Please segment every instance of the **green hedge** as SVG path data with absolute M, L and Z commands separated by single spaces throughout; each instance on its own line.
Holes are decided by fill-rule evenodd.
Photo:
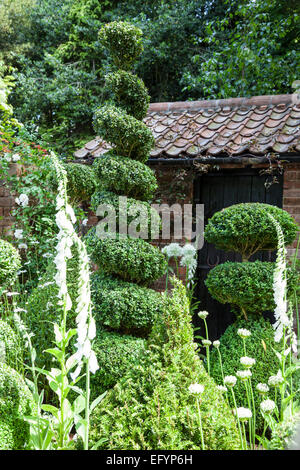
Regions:
M 167 267 L 167 262 L 165 257 L 159 250 L 142 239 L 134 238 L 120 238 L 119 234 L 112 234 L 116 239 L 105 238 L 107 239 L 99 239 L 96 235 L 95 228 L 92 228 L 85 237 L 86 245 L 91 259 L 108 274 L 113 274 L 127 281 L 131 281 L 146 285 L 164 275 Z
M 114 145 L 116 154 L 127 157 L 129 157 L 134 160 L 145 162 L 147 161 L 151 150 L 154 147 L 155 141 L 151 131 L 146 124 L 130 115 L 120 108 L 112 105 L 106 105 L 96 109 L 94 116 L 94 128 L 97 134 L 101 135 L 104 140 Z
M 239 320 L 228 327 L 220 339 L 220 351 L 222 358 L 224 376 L 229 375 L 234 375 L 239 370 L 243 370 L 243 366 L 240 363 L 240 358 L 245 356 L 243 348 L 243 340 L 238 336 L 237 331 L 240 328 L 245 328 L 251 331 L 251 336 L 246 341 L 246 350 L 247 356 L 256 359 L 256 364 L 251 368 L 252 374 L 251 380 L 254 391 L 258 429 L 263 432 L 263 421 L 259 406 L 263 399 L 255 389 L 257 383 L 267 383 L 270 376 L 275 375 L 278 371 L 278 360 L 274 350 L 279 350 L 280 345 L 274 341 L 274 330 L 269 321 L 262 318 L 255 319 L 250 317 L 248 321 L 244 320 Z M 211 370 L 211 375 L 219 385 L 223 385 L 221 370 L 219 362 L 217 349 L 213 348 L 210 356 Z M 245 386 L 239 379 L 234 389 L 238 406 L 248 407 Z M 270 388 L 270 392 L 267 396 L 274 400 L 275 396 L 274 392 L 274 388 Z M 231 395 L 232 394 L 228 394 L 231 406 L 234 406 Z
M 161 294 L 151 289 L 110 277 L 99 272 L 94 272 L 91 277 L 92 285 L 92 297 L 94 308 L 94 315 L 98 324 L 114 329 L 119 329 L 128 333 L 138 333 L 143 335 L 149 332 L 157 315 L 162 315 L 163 303 Z
M 273 295 L 273 276 L 275 263 L 258 261 L 250 262 L 230 262 L 228 261 L 213 268 L 208 274 L 205 283 L 212 297 L 223 304 L 227 303 L 239 307 L 248 313 L 253 313 L 260 314 L 265 311 L 274 310 L 275 306 Z M 290 269 L 288 271 L 288 293 L 292 293 L 292 286 L 299 286 L 299 275 Z
M 124 195 L 140 200 L 147 201 L 152 198 L 157 188 L 157 182 L 153 171 L 143 163 L 131 159 L 126 157 L 122 157 L 109 153 L 107 153 L 104 157 L 95 159 L 93 166 L 99 179 L 99 185 L 105 190 L 112 191 L 117 194 Z
M 31 394 L 22 377 L 13 369 L 6 364 L 0 362 L 0 450 L 25 450 L 29 437 L 29 425 L 23 419 L 23 415 L 36 415 L 36 408 Z
M 98 396 L 111 388 L 126 374 L 128 370 L 137 365 L 145 352 L 145 340 L 129 335 L 124 335 L 108 331 L 98 328 L 96 337 L 93 343 L 93 349 L 97 357 L 99 368 L 96 373 L 91 375 L 91 399 L 94 399 Z
M 175 280 L 176 285 L 171 298 L 166 296 L 164 315 L 157 318 L 148 343 L 148 349 L 140 363 L 128 369 L 127 373 L 107 395 L 94 411 L 91 423 L 90 445 L 104 438 L 101 448 L 112 450 L 197 450 L 201 448 L 201 442 L 196 402 L 195 398 L 189 391 L 189 386 L 196 382 L 204 385 L 205 389 L 201 399 L 202 420 L 205 445 L 208 450 L 226 450 L 239 448 L 239 440 L 233 415 L 213 381 L 208 375 L 195 351 L 189 306 L 184 287 Z
M 68 163 L 63 165 L 66 171 L 67 175 L 67 194 L 70 199 L 71 203 L 75 204 L 82 201 L 88 201 L 96 190 L 97 186 L 97 180 L 94 168 L 89 165 L 74 163 Z M 57 186 L 56 174 L 52 173 L 49 177 L 49 181 L 51 186 L 56 190 Z
M 220 211 L 215 213 L 208 223 L 205 229 L 205 240 L 210 243 L 214 243 L 217 248 L 227 251 L 234 251 L 240 253 L 244 258 L 248 258 L 257 251 L 262 250 L 275 250 L 277 247 L 277 235 L 275 227 L 268 215 L 269 213 L 280 223 L 284 236 L 286 245 L 291 244 L 295 239 L 299 229 L 292 216 L 285 211 L 275 206 L 261 203 L 243 203 L 228 207 Z
M 17 273 L 20 269 L 21 265 L 21 259 L 19 254 L 16 248 L 12 244 L 7 241 L 0 239 L 0 292 L 8 287 L 13 284 L 17 277 Z
M 14 369 L 20 371 L 23 369 L 23 353 L 21 340 L 17 333 L 16 333 L 6 321 L 0 320 L 0 362 L 5 363 Z
M 109 205 L 115 211 L 116 219 L 116 231 L 119 231 L 119 225 L 123 223 L 128 227 L 128 230 L 132 229 L 144 238 L 151 239 L 151 227 L 154 234 L 159 234 L 161 226 L 161 220 L 157 211 L 151 207 L 149 203 L 131 198 L 126 198 L 126 205 L 120 207 L 120 200 L 118 195 L 107 191 L 98 191 L 93 194 L 91 201 L 91 207 L 94 212 L 96 212 L 99 205 Z M 104 220 L 108 213 L 103 213 Z

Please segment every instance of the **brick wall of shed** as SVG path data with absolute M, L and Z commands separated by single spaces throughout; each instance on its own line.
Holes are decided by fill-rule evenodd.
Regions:
M 12 209 L 16 206 L 15 199 L 12 193 L 5 180 L 0 180 L 0 238 L 4 238 L 8 237 L 11 233 L 11 227 L 14 223 L 14 219 L 12 215 Z M 20 170 L 19 164 L 12 163 L 10 167 L 9 173 L 10 175 L 17 174 Z

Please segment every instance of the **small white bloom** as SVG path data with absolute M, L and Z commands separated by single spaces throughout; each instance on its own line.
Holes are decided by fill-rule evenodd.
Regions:
M 195 247 L 191 244 L 187 243 L 189 244 L 185 244 L 182 248 L 182 254 L 183 256 L 194 257 L 196 256 L 196 251 Z
M 252 418 L 252 413 L 250 409 L 242 407 L 240 407 L 236 409 L 238 410 L 234 410 L 234 411 L 237 416 L 239 420 L 244 421 L 248 420 L 248 419 Z
M 219 391 L 223 392 L 227 392 L 228 390 L 226 386 L 222 385 L 218 385 L 217 388 Z
M 189 386 L 189 391 L 190 393 L 199 395 L 203 393 L 204 391 L 204 386 L 200 384 L 194 383 Z
M 91 373 L 95 373 L 99 368 L 98 362 L 95 354 L 94 351 L 91 351 L 89 358 L 89 369 Z
M 14 233 L 15 238 L 20 239 L 24 238 L 23 237 L 23 230 L 21 229 L 16 229 Z
M 248 330 L 243 328 L 239 328 L 237 331 L 237 333 L 241 338 L 245 339 L 251 336 L 251 332 Z
M 87 225 L 88 219 L 87 218 L 82 221 L 82 225 L 85 226 Z
M 13 154 L 12 157 L 12 161 L 15 162 L 19 161 L 21 157 L 20 156 L 17 152 L 16 154 Z
M 182 256 L 182 247 L 177 243 L 172 243 L 168 245 L 167 245 L 161 249 L 162 253 L 166 254 L 168 258 Z
M 250 370 L 248 369 L 240 371 L 238 371 L 236 373 L 237 377 L 241 380 L 243 381 L 246 380 L 252 376 L 252 374 Z
M 279 370 L 277 374 L 273 376 L 270 376 L 268 380 L 268 384 L 269 386 L 273 386 L 275 387 L 280 385 L 285 382 L 284 381 L 281 371 Z
M 219 340 L 215 340 L 214 342 L 213 340 L 213 345 L 215 348 L 219 348 L 220 346 L 220 341 Z
M 207 319 L 205 318 L 210 314 L 206 311 L 199 311 L 198 314 L 199 318 L 203 319 Z
M 208 347 L 213 343 L 209 340 L 205 339 L 204 339 L 202 341 L 203 346 Z
M 264 383 L 258 383 L 256 386 L 257 391 L 261 394 L 263 395 L 268 393 L 269 389 L 268 385 Z
M 21 249 L 27 250 L 28 248 L 28 247 L 26 243 L 22 243 L 18 245 L 18 247 L 21 251 Z M 27 271 L 22 271 L 25 272 Z
M 26 207 L 28 205 L 29 201 L 29 199 L 27 195 L 22 193 L 19 197 L 15 198 L 16 203 L 21 206 L 24 207 Z
M 246 368 L 251 368 L 254 364 L 255 366 L 256 361 L 255 359 L 245 356 L 240 358 L 240 363 Z
M 225 385 L 226 385 L 230 387 L 234 387 L 236 385 L 237 379 L 235 376 L 225 376 L 224 381 Z
M 267 399 L 260 403 L 260 407 L 262 412 L 268 414 L 270 414 L 275 410 L 276 406 L 275 402 L 273 400 Z

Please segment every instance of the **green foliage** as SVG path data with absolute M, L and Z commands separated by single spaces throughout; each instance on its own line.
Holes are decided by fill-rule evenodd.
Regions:
M 146 116 L 148 110 L 150 99 L 147 88 L 142 80 L 135 75 L 120 69 L 118 72 L 108 74 L 105 78 L 105 89 L 113 93 L 115 97 L 114 101 L 116 106 L 123 108 L 127 113 L 135 117 L 136 119 L 141 120 Z
M 97 335 L 93 344 L 93 350 L 96 354 L 99 367 L 96 373 L 91 376 L 91 399 L 95 398 L 114 386 L 127 372 L 130 369 L 138 364 L 141 357 L 145 352 L 145 340 L 132 336 L 119 334 L 115 332 L 106 331 L 102 329 L 98 330 Z
M 23 364 L 23 354 L 21 342 L 20 338 L 6 321 L 0 320 L 0 362 L 6 363 L 9 366 L 16 370 L 21 371 Z
M 226 262 L 215 267 L 208 273 L 205 283 L 211 295 L 218 301 L 223 304 L 229 303 L 235 307 L 240 307 L 244 314 L 251 313 L 260 315 L 265 311 L 274 310 L 275 306 L 273 295 L 273 283 L 274 263 L 268 262 L 257 261 L 251 262 Z M 299 286 L 299 274 L 289 268 L 288 273 L 288 295 L 292 295 L 294 287 Z M 237 308 L 235 311 L 239 316 L 240 314 Z
M 268 215 L 269 213 L 277 220 L 281 227 L 284 235 L 286 245 L 291 244 L 295 238 L 299 229 L 292 216 L 282 209 L 271 205 L 260 203 L 244 203 L 231 206 L 215 213 L 209 221 L 205 229 L 205 238 L 207 242 L 215 244 L 217 248 L 227 251 L 234 251 L 242 254 L 243 259 L 248 259 L 251 255 L 260 250 L 275 250 L 277 247 L 277 236 L 275 227 Z
M 70 200 L 70 203 L 74 205 L 79 202 L 84 201 L 88 201 L 96 190 L 97 184 L 96 176 L 93 168 L 88 165 L 81 164 L 75 163 L 68 163 L 64 165 L 64 167 L 67 173 L 67 193 Z M 51 182 L 56 190 L 57 188 L 57 182 L 54 173 Z
M 277 423 L 272 431 L 271 439 L 268 446 L 268 450 L 291 450 L 290 446 L 293 446 L 293 450 L 297 450 L 299 446 L 299 431 L 300 417 L 299 413 L 291 415 L 288 413 L 284 418 L 282 422 Z
M 12 284 L 16 279 L 18 270 L 19 270 L 21 265 L 21 261 L 19 253 L 14 246 L 7 241 L 0 239 L 0 290 L 4 289 Z
M 89 254 L 92 260 L 107 273 L 116 275 L 125 280 L 136 282 L 142 284 L 148 284 L 157 279 L 165 274 L 167 266 L 166 258 L 159 250 L 142 239 L 129 237 L 125 238 L 116 233 L 111 233 L 112 238 L 107 238 L 99 239 L 96 235 L 93 227 L 86 236 L 86 242 Z
M 220 339 L 220 351 L 222 359 L 223 369 L 224 376 L 229 375 L 235 375 L 236 371 L 244 369 L 240 363 L 240 358 L 245 356 L 242 339 L 238 336 L 237 331 L 240 328 L 245 328 L 251 331 L 251 336 L 246 341 L 246 355 L 256 359 L 256 364 L 251 368 L 252 374 L 251 380 L 254 393 L 254 398 L 256 406 L 257 428 L 263 432 L 263 420 L 259 405 L 263 399 L 256 390 L 257 383 L 267 383 L 268 379 L 271 375 L 275 375 L 278 371 L 278 360 L 274 351 L 279 350 L 281 346 L 274 341 L 274 330 L 270 322 L 262 318 L 249 318 L 249 320 L 240 319 L 228 327 Z M 213 377 L 217 384 L 223 385 L 221 369 L 217 351 L 215 348 L 211 351 L 210 360 L 211 377 Z M 244 383 L 239 378 L 234 390 L 238 407 L 248 407 L 247 397 Z M 270 388 L 268 397 L 274 400 L 275 396 L 274 388 Z M 230 392 L 228 394 L 231 406 L 234 407 Z
M 97 442 L 101 437 L 107 440 L 102 446 L 106 449 L 151 450 L 189 450 L 201 448 L 199 426 L 195 398 L 188 390 L 189 385 L 196 382 L 204 385 L 205 389 L 201 399 L 202 423 L 205 443 L 208 449 L 238 449 L 239 443 L 234 418 L 213 381 L 207 374 L 199 358 L 196 353 L 187 298 L 184 287 L 175 280 L 176 287 L 171 298 L 165 295 L 165 305 L 164 314 L 156 318 L 155 324 L 148 342 L 148 349 L 141 363 L 132 367 L 120 381 L 107 395 L 103 401 L 95 410 L 91 425 L 91 442 Z
M 112 154 L 106 154 L 105 157 L 96 159 L 93 165 L 96 173 L 99 179 L 99 184 L 104 190 L 113 191 L 117 194 L 126 194 L 130 197 L 145 201 L 150 200 L 153 196 L 157 188 L 156 179 L 153 170 L 141 162 L 135 161 L 126 157 L 122 157 Z
M 127 70 L 131 68 L 133 64 L 141 54 L 143 50 L 142 37 L 142 31 L 130 23 L 123 21 L 122 22 L 114 21 L 103 26 L 99 33 L 100 42 L 107 48 L 116 66 L 120 69 Z
M 29 425 L 23 419 L 23 415 L 29 415 L 33 416 L 36 412 L 35 405 L 31 393 L 20 375 L 6 364 L 0 362 L 0 450 L 25 450 L 29 437 Z
M 126 205 L 121 203 L 118 195 L 107 191 L 103 191 L 101 192 L 95 192 L 92 197 L 91 202 L 91 209 L 96 212 L 99 205 L 109 205 L 111 209 L 115 209 L 116 219 L 116 227 L 119 231 L 119 225 L 123 222 L 127 223 L 129 230 L 132 223 L 136 226 L 136 231 L 144 238 L 143 234 L 145 234 L 145 238 L 151 239 L 151 228 L 157 227 L 157 233 L 161 225 L 160 217 L 158 213 L 148 202 L 138 201 L 132 198 L 126 198 Z
M 128 114 L 120 108 L 112 105 L 106 105 L 96 109 L 94 116 L 94 126 L 96 133 L 100 135 L 105 141 L 114 144 L 115 152 L 119 155 L 143 162 L 147 161 L 151 150 L 154 146 L 155 141 L 151 131 L 147 126 L 147 125 Z
M 161 294 L 151 289 L 110 277 L 98 271 L 91 276 L 92 284 L 92 299 L 94 307 L 94 315 L 96 319 L 97 325 L 103 326 L 129 333 L 144 335 L 149 333 L 157 316 L 162 314 L 163 303 Z

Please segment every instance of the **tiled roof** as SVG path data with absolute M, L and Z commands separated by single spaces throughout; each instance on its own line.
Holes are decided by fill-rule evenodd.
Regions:
M 151 103 L 148 112 L 144 121 L 153 132 L 156 142 L 155 148 L 151 151 L 151 158 L 176 158 L 225 155 L 232 156 L 240 156 L 244 153 L 248 154 L 261 155 L 271 152 L 281 154 L 300 152 L 300 98 L 298 94 L 285 95 L 263 96 L 249 98 L 238 98 L 208 101 L 194 101 L 166 103 Z M 96 136 L 95 139 L 89 142 L 81 149 L 76 151 L 74 155 L 76 159 L 82 159 L 100 156 L 112 147 Z

